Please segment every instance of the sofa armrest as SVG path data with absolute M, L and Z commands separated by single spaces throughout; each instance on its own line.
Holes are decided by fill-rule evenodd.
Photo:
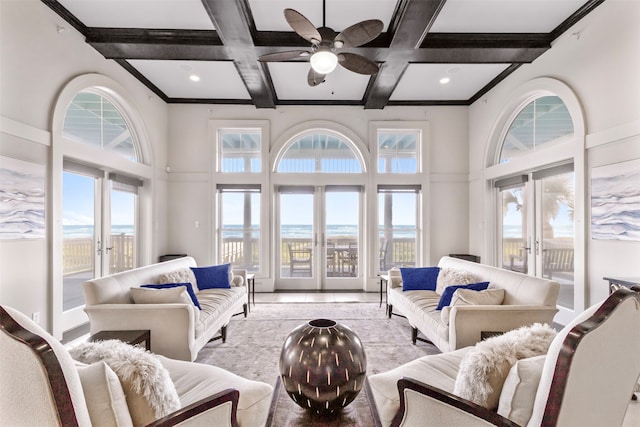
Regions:
M 536 323 L 544 323 L 551 324 L 558 309 L 550 306 L 528 305 L 469 305 L 465 306 L 451 306 L 449 321 L 449 350 L 453 350 L 474 345 L 482 339 L 482 332 L 503 332 Z
M 84 306 L 90 321 L 90 332 L 94 334 L 102 330 L 150 330 L 151 351 L 173 358 L 183 360 L 192 361 L 190 349 L 194 345 L 195 335 L 195 313 L 196 307 L 186 304 L 101 304 L 97 305 Z
M 242 283 L 237 286 L 241 286 L 248 287 L 247 278 L 247 271 L 244 269 L 234 269 L 232 270 L 234 277 L 235 281 L 237 276 L 242 277 Z M 233 283 L 232 286 L 234 286 Z
M 151 423 L 146 427 L 171 427 L 179 424 L 183 426 L 196 425 L 208 425 L 238 427 L 237 410 L 239 395 L 239 391 L 234 389 L 227 389 L 185 407 Z
M 398 388 L 400 399 L 400 408 L 391 424 L 392 427 L 403 425 L 439 426 L 444 425 L 487 426 L 501 426 L 516 427 L 517 425 L 508 419 L 501 416 L 495 412 L 462 398 L 435 387 L 410 378 L 403 377 L 398 382 Z

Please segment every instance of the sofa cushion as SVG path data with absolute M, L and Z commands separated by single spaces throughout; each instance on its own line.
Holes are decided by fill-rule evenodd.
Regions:
M 435 291 L 436 287 L 437 279 L 440 269 L 439 267 L 418 267 L 416 268 L 400 268 L 402 279 L 403 291 L 422 290 L 428 290 Z
M 537 323 L 532 325 L 519 328 L 477 343 L 465 356 L 460 365 L 454 389 L 454 394 L 493 410 L 498 407 L 499 399 L 505 380 L 512 366 L 520 359 L 546 354 L 551 343 L 556 334 L 555 330 L 549 326 Z
M 184 287 L 186 290 L 193 304 L 199 309 L 201 309 L 201 307 L 194 291 L 192 283 L 188 282 L 183 283 L 176 283 L 156 284 L 152 284 L 142 285 L 141 288 L 162 289 L 166 289 L 180 287 Z
M 489 285 L 489 282 L 482 282 L 465 285 L 454 285 L 446 287 L 443 292 L 441 296 L 436 310 L 442 310 L 443 307 L 450 305 L 453 295 L 457 290 L 464 289 L 472 290 L 477 291 L 481 291 L 487 289 Z
M 536 394 L 546 358 L 546 355 L 542 355 L 520 360 L 511 368 L 505 380 L 499 401 L 498 409 L 498 413 L 522 426 L 527 425 L 532 414 Z
M 227 388 L 237 389 L 240 393 L 237 412 L 238 424 L 242 426 L 253 427 L 264 426 L 267 420 L 273 392 L 273 387 L 265 383 L 251 380 L 238 376 L 219 367 L 170 359 L 163 356 L 157 356 L 161 363 L 170 372 L 171 378 L 176 388 L 183 407 L 192 404 L 205 397 L 214 394 Z
M 82 343 L 68 351 L 73 358 L 84 363 L 94 363 L 102 360 L 116 373 L 122 385 L 134 426 L 141 426 L 146 425 L 159 418 L 163 417 L 180 408 L 180 401 L 174 385 L 168 372 L 162 365 L 156 356 L 137 346 L 132 346 L 117 340 L 108 340 L 104 341 Z
M 479 277 L 466 271 L 461 269 L 449 268 L 445 267 L 440 269 L 437 280 L 436 291 L 441 295 L 446 287 L 454 285 L 463 285 L 481 282 Z
M 389 371 L 369 376 L 367 380 L 371 389 L 377 410 L 383 425 L 389 425 L 400 407 L 397 383 L 400 378 L 407 377 L 435 386 L 449 393 L 453 392 L 458 367 L 463 357 L 473 347 L 467 347 L 462 349 L 448 353 L 425 356 L 409 362 Z
M 181 268 L 172 271 L 160 274 L 157 278 L 157 284 L 183 283 L 187 283 L 188 282 L 192 284 L 194 288 L 194 291 L 198 292 L 197 282 L 195 276 L 193 272 L 190 268 Z
M 133 425 L 127 404 L 125 395 L 119 379 L 110 367 L 101 361 L 89 365 L 78 362 L 77 370 L 79 375 L 86 401 L 92 425 L 97 426 L 113 426 L 124 427 Z
M 504 298 L 505 291 L 502 289 L 488 289 L 481 291 L 476 291 L 468 289 L 457 289 L 454 293 L 450 305 L 442 308 L 441 313 L 441 319 L 445 324 L 449 324 L 449 316 L 451 307 L 455 306 L 470 305 L 501 305 Z
M 130 290 L 131 296 L 135 304 L 157 304 L 178 303 L 193 304 L 187 293 L 186 288 L 182 287 L 174 287 L 163 289 L 155 289 L 143 287 L 132 287 Z
M 195 275 L 199 290 L 219 288 L 230 288 L 231 286 L 230 270 L 231 264 L 223 264 L 221 265 L 216 265 L 205 267 L 191 267 L 191 268 Z

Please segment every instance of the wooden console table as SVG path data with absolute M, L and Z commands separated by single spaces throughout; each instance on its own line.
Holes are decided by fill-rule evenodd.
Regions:
M 131 345 L 136 345 L 145 343 L 145 349 L 150 351 L 150 330 L 112 330 L 110 331 L 100 331 L 88 338 L 88 342 L 101 341 L 115 339 L 119 340 Z

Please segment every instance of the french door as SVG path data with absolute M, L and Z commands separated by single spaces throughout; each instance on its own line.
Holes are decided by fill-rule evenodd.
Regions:
M 278 191 L 277 235 L 278 249 L 276 288 L 292 290 L 362 289 L 362 257 L 361 240 L 362 192 L 360 186 L 327 185 L 323 186 L 279 186 Z
M 85 303 L 81 285 L 84 281 L 133 268 L 136 264 L 137 185 L 135 180 L 128 179 L 99 169 L 65 161 L 62 183 L 63 228 L 62 233 L 62 300 L 63 330 L 69 330 L 87 321 L 82 309 Z
M 500 232 L 500 244 L 503 268 L 553 280 L 561 284 L 558 305 L 570 310 L 574 310 L 574 182 L 573 165 L 564 165 L 533 172 L 519 177 L 498 181 L 500 209 L 502 213 Z

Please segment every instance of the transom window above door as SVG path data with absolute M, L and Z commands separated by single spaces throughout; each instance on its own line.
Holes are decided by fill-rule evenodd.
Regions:
M 219 129 L 219 160 L 220 158 L 219 170 L 224 173 L 258 173 L 262 171 L 261 154 L 262 144 L 261 139 L 262 133 L 262 129 Z
M 351 144 L 337 134 L 331 134 L 327 132 L 314 132 L 301 135 L 291 143 L 278 163 L 277 173 L 363 173 L 363 167 L 362 162 L 356 154 Z
M 517 115 L 510 125 L 503 142 L 499 163 L 505 163 L 514 158 L 528 154 L 543 146 L 547 146 L 566 139 L 574 134 L 574 125 L 570 114 L 564 102 L 557 96 L 543 96 L 527 104 Z
M 134 162 L 139 162 L 140 158 L 136 149 L 136 144 L 129 125 L 122 114 L 114 104 L 96 90 L 87 89 L 77 93 L 66 110 L 63 127 L 63 136 L 70 140 L 90 145 L 116 154 Z
M 378 157 L 377 161 L 378 167 L 378 173 L 391 174 L 416 174 L 418 171 L 418 142 L 420 138 L 420 132 L 417 130 L 379 130 L 377 135 L 378 151 Z

